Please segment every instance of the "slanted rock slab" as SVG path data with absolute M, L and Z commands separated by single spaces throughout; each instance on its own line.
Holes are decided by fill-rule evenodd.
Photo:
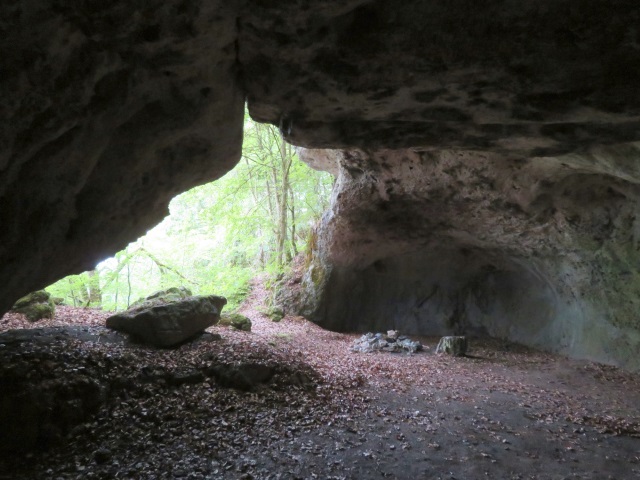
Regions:
M 465 356 L 467 351 L 468 345 L 467 338 L 464 336 L 446 336 L 442 337 L 438 344 L 436 349 L 436 353 L 444 353 L 455 356 Z
M 143 343 L 157 347 L 170 347 L 175 346 L 187 340 L 218 322 L 222 308 L 227 303 L 226 298 L 213 295 L 208 296 L 195 296 L 156 306 L 134 308 L 107 318 L 106 327 L 130 334 Z

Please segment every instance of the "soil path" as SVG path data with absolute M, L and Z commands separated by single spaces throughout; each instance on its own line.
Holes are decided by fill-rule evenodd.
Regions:
M 170 351 L 157 351 L 122 343 L 93 341 L 89 338 L 59 339 L 62 344 L 39 342 L 37 351 L 22 342 L 0 359 L 6 367 L 45 350 L 51 362 L 61 356 L 65 368 L 78 369 L 79 364 L 89 360 L 98 366 L 107 357 L 112 372 L 133 372 L 150 364 L 175 369 L 197 367 L 211 361 L 220 363 L 263 362 L 276 368 L 274 382 L 249 393 L 219 387 L 213 380 L 175 387 L 154 384 L 120 395 L 92 419 L 75 428 L 62 442 L 45 451 L 14 455 L 0 461 L 0 478 L 57 478 L 328 479 L 631 479 L 640 477 L 640 377 L 609 367 L 490 341 L 472 341 L 470 357 L 456 358 L 433 354 L 437 338 L 421 338 L 427 349 L 416 355 L 351 353 L 350 345 L 357 336 L 326 331 L 299 317 L 288 317 L 275 324 L 258 310 L 269 295 L 258 281 L 241 310 L 254 322 L 250 333 L 215 326 L 209 331 L 222 335 L 221 341 L 198 342 Z M 51 325 L 88 324 L 84 332 L 109 338 L 102 313 L 63 309 Z M 0 319 L 0 328 L 32 326 L 15 315 Z M 68 354 L 70 348 L 83 354 Z

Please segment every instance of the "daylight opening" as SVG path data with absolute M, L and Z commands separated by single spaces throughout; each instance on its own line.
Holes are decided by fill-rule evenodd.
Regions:
M 298 159 L 296 148 L 284 141 L 277 127 L 252 121 L 246 116 L 242 158 L 235 168 L 220 179 L 191 189 L 174 198 L 169 205 L 170 214 L 159 224 L 123 250 L 98 264 L 94 270 L 63 278 L 45 289 L 66 305 L 99 307 L 105 310 L 124 310 L 135 301 L 156 291 L 176 286 L 186 287 L 194 294 L 215 294 L 225 296 L 229 302 L 225 310 L 234 310 L 247 293 L 250 279 L 262 273 L 268 273 L 274 277 L 285 271 L 296 256 L 305 250 L 313 228 L 327 207 L 334 179 L 331 174 L 314 170 Z

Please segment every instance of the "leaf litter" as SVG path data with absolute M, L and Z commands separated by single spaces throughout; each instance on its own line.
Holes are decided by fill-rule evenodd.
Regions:
M 57 425 L 46 446 L 0 459 L 0 479 L 171 478 L 209 479 L 378 478 L 573 478 L 634 478 L 640 475 L 640 377 L 612 367 L 574 360 L 492 340 L 473 340 L 469 357 L 457 358 L 433 354 L 438 338 L 420 338 L 427 351 L 418 354 L 352 353 L 349 348 L 359 335 L 329 332 L 300 317 L 286 316 L 280 323 L 271 322 L 258 308 L 268 295 L 259 281 L 239 311 L 253 321 L 252 333 L 215 326 L 207 331 L 215 335 L 171 350 L 155 350 L 113 339 L 103 325 L 108 312 L 59 306 L 55 318 L 32 324 L 16 313 L 0 318 L 0 331 L 46 327 L 62 329 L 46 341 L 0 343 L 0 380 L 12 379 L 14 388 L 39 389 L 42 402 L 74 402 L 46 385 L 69 384 L 68 392 L 90 382 L 99 393 L 100 403 L 74 424 Z M 223 386 L 210 373 L 212 366 L 231 369 L 239 365 L 264 365 L 274 372 L 270 381 L 245 390 Z M 84 329 L 87 336 L 59 333 L 70 327 Z

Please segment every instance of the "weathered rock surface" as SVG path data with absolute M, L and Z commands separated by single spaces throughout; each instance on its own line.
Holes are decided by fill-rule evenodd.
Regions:
M 640 304 L 639 244 L 640 156 L 640 145 L 629 145 L 594 149 L 588 154 L 521 159 L 495 154 L 452 151 L 390 150 L 371 152 L 355 151 L 333 152 L 341 170 L 333 193 L 332 206 L 320 225 L 315 250 L 297 297 L 285 308 L 308 316 L 327 328 L 348 331 L 384 330 L 391 327 L 413 335 L 487 335 L 584 358 L 619 364 L 632 369 L 640 369 L 640 325 L 637 314 Z
M 317 148 L 399 148 L 482 150 L 528 157 L 584 152 L 594 145 L 615 145 L 640 140 L 640 54 L 638 32 L 640 6 L 633 0 L 576 3 L 572 0 L 524 2 L 456 0 L 451 2 L 406 1 L 400 8 L 392 2 L 358 0 L 283 2 L 199 0 L 187 3 L 177 0 L 130 3 L 83 2 L 66 5 L 50 0 L 5 1 L 0 7 L 0 117 L 0 285 L 0 312 L 6 311 L 18 297 L 68 274 L 89 269 L 163 218 L 169 198 L 189 187 L 218 178 L 239 160 L 245 97 L 253 118 L 278 125 L 292 143 Z
M 185 299 L 192 296 L 192 292 L 188 288 L 180 286 L 182 287 L 173 287 L 156 292 L 144 298 L 138 300 L 130 305 L 129 309 L 153 307 Z
M 16 302 L 10 310 L 14 312 L 24 314 L 29 321 L 35 322 L 44 318 L 53 318 L 55 314 L 55 304 L 49 293 L 44 290 L 40 290 L 31 293 L 23 297 Z
M 170 347 L 175 346 L 193 337 L 219 321 L 221 311 L 226 302 L 224 297 L 211 295 L 190 297 L 164 304 L 138 307 L 109 317 L 106 322 L 107 327 L 130 334 L 144 343 L 157 347 Z
M 192 186 L 216 179 L 232 168 L 240 157 L 245 96 L 236 77 L 237 8 L 225 1 L 152 1 L 137 5 L 93 2 L 65 4 L 51 0 L 29 0 L 0 4 L 0 121 L 0 280 L 0 311 L 5 312 L 21 294 L 47 285 L 69 273 L 92 269 L 94 265 L 148 230 L 167 214 L 167 205 L 174 196 Z
M 408 1 L 400 7 L 390 1 L 345 1 L 265 4 L 250 2 L 252 13 L 240 17 L 239 53 L 250 112 L 254 118 L 280 125 L 286 136 L 296 144 L 315 148 L 358 147 L 371 148 L 423 147 L 477 149 L 538 155 L 560 154 L 583 149 L 589 145 L 637 140 L 640 97 L 635 91 L 635 83 L 640 77 L 640 53 L 636 29 L 640 8 L 631 0 L 602 4 L 597 2 L 545 1 L 518 3 L 495 1 L 488 4 L 464 0 L 449 2 Z
M 441 338 L 436 348 L 435 353 L 440 354 L 442 353 L 454 356 L 465 356 L 468 348 L 468 342 L 466 336 L 446 336 Z
M 336 199 L 307 279 L 315 287 L 304 291 L 325 323 L 352 329 L 364 296 L 379 293 L 377 313 L 396 318 L 404 330 L 477 330 L 589 357 L 638 365 L 636 214 L 640 128 L 640 37 L 640 6 L 636 0 L 591 1 L 551 0 L 524 2 L 458 0 L 393 2 L 358 0 L 279 2 L 240 0 L 60 3 L 52 0 L 27 0 L 0 4 L 0 194 L 0 313 L 8 310 L 18 297 L 70 273 L 89 269 L 161 220 L 171 197 L 189 187 L 218 178 L 239 160 L 245 98 L 254 119 L 277 124 L 290 142 L 307 147 L 347 149 Z M 353 287 L 354 306 L 346 306 L 340 293 Z M 396 282 L 383 293 L 382 283 Z M 375 329 L 377 314 L 368 321 Z
M 220 325 L 227 325 L 232 327 L 238 330 L 245 331 L 251 331 L 252 324 L 251 320 L 247 317 L 243 315 L 236 313 L 231 313 L 227 314 L 222 314 L 220 320 Z

